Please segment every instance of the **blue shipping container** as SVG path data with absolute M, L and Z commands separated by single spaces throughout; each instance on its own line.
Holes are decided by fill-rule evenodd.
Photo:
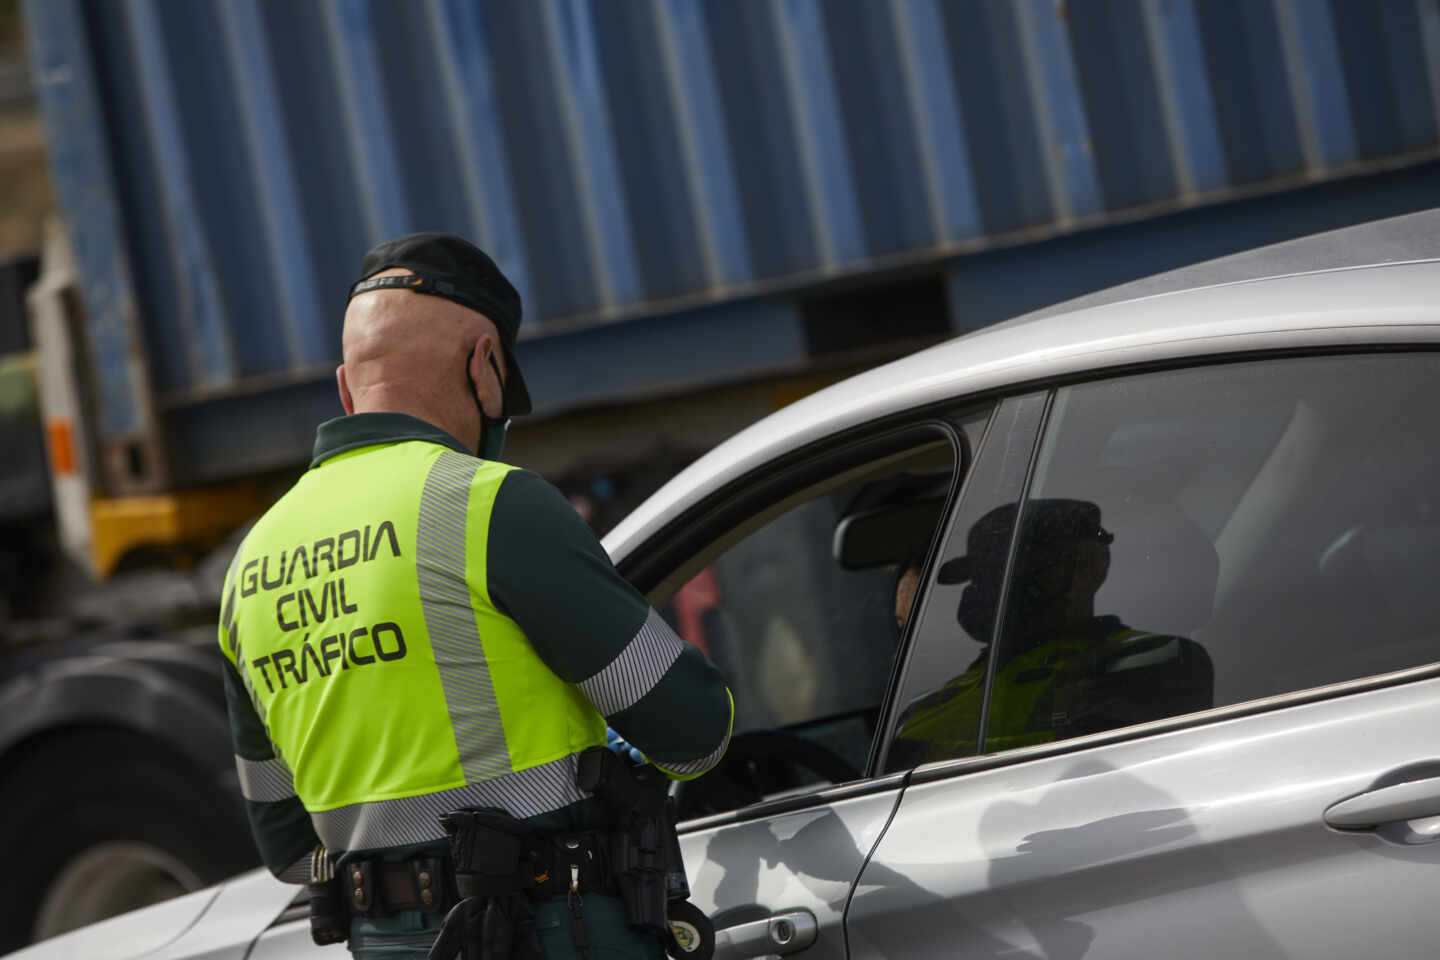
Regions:
M 263 422 L 268 452 L 244 463 L 268 467 L 302 454 L 337 356 L 344 293 L 364 250 L 379 239 L 420 228 L 461 232 L 488 249 L 523 291 L 528 317 L 521 355 L 543 411 L 617 399 L 685 378 L 713 378 L 804 360 L 804 328 L 792 294 L 840 276 L 952 261 L 969 253 L 1435 157 L 1440 96 L 1440 0 L 350 0 L 26 0 L 28 30 L 59 195 L 81 263 L 105 443 L 159 430 L 186 461 L 181 479 L 214 479 L 241 468 L 219 436 Z M 613 370 L 592 371 L 597 341 L 612 346 Z M 708 304 L 744 305 L 744 324 Z M 979 310 L 956 327 L 1000 318 Z

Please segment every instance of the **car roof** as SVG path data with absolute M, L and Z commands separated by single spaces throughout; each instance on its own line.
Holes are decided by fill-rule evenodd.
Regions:
M 741 476 L 790 451 L 887 416 L 944 401 L 1107 368 L 1261 350 L 1408 343 L 1440 345 L 1440 215 L 1437 211 L 1331 232 L 1160 275 L 988 327 L 858 375 L 787 406 L 735 435 L 689 466 L 638 507 L 605 538 L 604 545 L 617 563 L 674 517 Z M 1275 275 L 1271 271 L 1306 263 L 1322 263 L 1326 269 Z M 1428 257 L 1400 259 L 1409 251 L 1424 252 Z M 1366 253 L 1366 239 L 1385 240 Z
M 1024 315 L 1026 320 L 1150 296 L 1243 281 L 1303 274 L 1353 267 L 1426 260 L 1440 258 L 1440 208 L 1361 224 L 1273 244 L 1176 269 L 1058 303 Z

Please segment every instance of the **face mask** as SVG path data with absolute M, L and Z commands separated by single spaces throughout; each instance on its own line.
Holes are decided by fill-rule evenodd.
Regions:
M 504 446 L 510 420 L 506 419 L 500 420 L 482 416 L 481 445 L 479 455 L 482 459 L 496 461 L 500 459 Z
M 489 360 L 496 377 L 502 388 L 502 406 L 500 418 L 491 418 L 485 411 L 480 401 L 480 393 L 471 375 L 467 364 L 467 374 L 481 419 L 481 428 L 478 446 L 478 456 L 484 460 L 498 461 L 502 453 L 510 420 L 505 414 L 503 394 L 504 381 L 492 352 Z

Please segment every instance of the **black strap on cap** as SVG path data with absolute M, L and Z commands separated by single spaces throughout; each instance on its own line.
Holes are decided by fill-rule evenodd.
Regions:
M 409 274 L 371 278 L 357 282 L 350 288 L 349 299 L 379 289 L 404 289 L 413 292 L 438 296 L 449 299 L 477 312 L 487 314 L 487 309 L 458 291 L 453 283 L 418 274 Z

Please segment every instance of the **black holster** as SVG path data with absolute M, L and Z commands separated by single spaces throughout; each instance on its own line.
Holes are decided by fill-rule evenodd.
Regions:
M 602 746 L 581 753 L 576 784 L 605 803 L 611 816 L 611 869 L 620 890 L 629 925 L 667 939 L 671 936 L 666 906 L 671 900 L 687 900 L 689 892 L 676 829 L 675 806 L 668 796 L 668 780 L 652 766 L 636 767 Z

